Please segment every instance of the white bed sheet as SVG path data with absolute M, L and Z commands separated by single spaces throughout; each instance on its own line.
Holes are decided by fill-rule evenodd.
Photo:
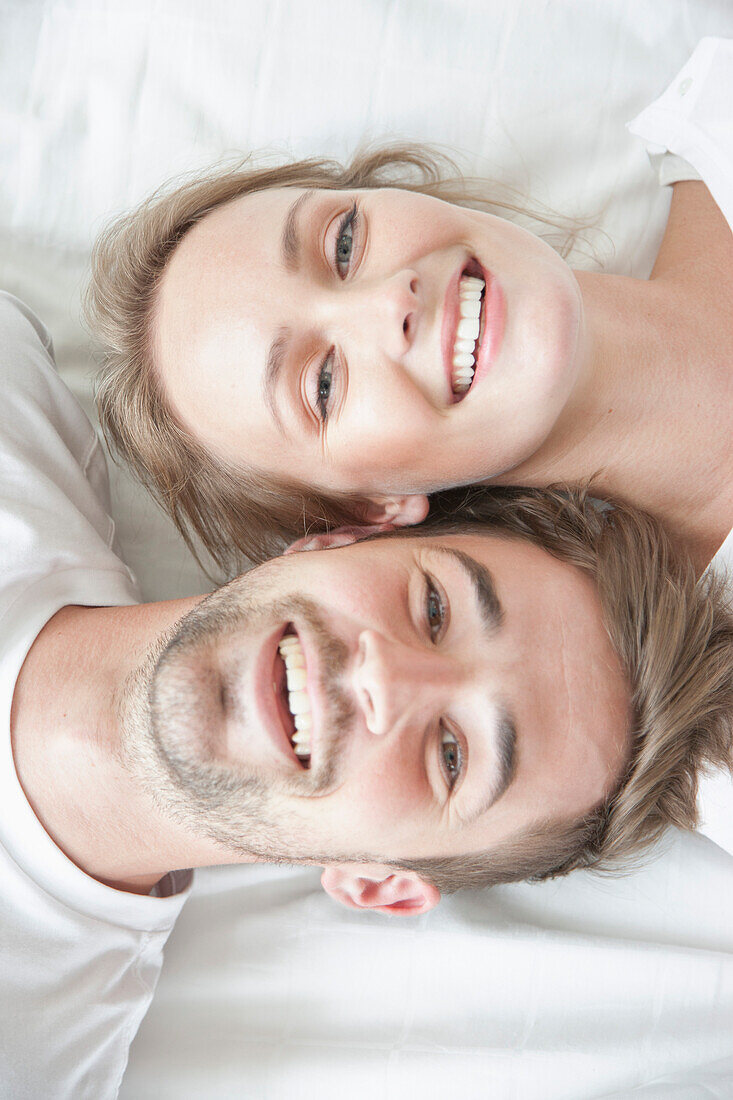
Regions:
M 668 840 L 663 858 L 633 876 L 609 881 L 583 872 L 556 883 L 511 886 L 455 895 L 426 917 L 405 921 L 338 910 L 320 890 L 315 871 L 249 867 L 203 872 L 171 939 L 158 991 L 134 1048 L 122 1094 L 125 1100 L 171 1100 L 180 1096 L 293 1098 L 402 1100 L 404 1096 L 557 1100 L 634 1096 L 633 1088 L 666 1075 L 680 1080 L 686 1073 L 698 1091 L 678 1095 L 730 1097 L 733 1078 L 726 1076 L 724 1092 L 699 1092 L 714 1063 L 732 1055 L 733 929 L 730 919 L 733 861 L 704 837 L 682 836 Z
M 644 152 L 622 125 L 662 90 L 704 34 L 733 34 L 731 0 L 162 0 L 0 0 L 0 283 L 37 309 L 54 334 L 61 371 L 90 412 L 90 355 L 77 316 L 88 245 L 104 220 L 174 174 L 247 149 L 344 155 L 365 138 L 397 137 L 441 142 L 460 153 L 467 169 L 510 184 L 562 214 L 595 218 L 594 257 L 576 255 L 576 263 L 644 277 L 650 270 L 666 217 L 668 195 L 658 188 Z M 495 1097 L 499 1100 L 733 1097 L 733 860 L 703 838 L 671 835 L 655 864 L 618 881 L 577 874 L 562 882 L 459 895 L 428 916 L 399 923 L 339 910 L 321 893 L 314 871 L 266 867 L 219 869 L 202 873 L 170 942 L 160 987 L 133 1049 L 121 1095 L 125 1100 L 251 1097 Z M 206 583 L 177 538 L 122 470 L 114 469 L 113 488 L 120 544 L 150 599 L 204 590 Z

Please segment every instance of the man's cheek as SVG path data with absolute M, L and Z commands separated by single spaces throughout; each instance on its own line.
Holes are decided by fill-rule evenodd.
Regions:
M 389 760 L 372 761 L 368 767 L 363 767 L 343 792 L 342 810 L 352 829 L 365 837 L 386 840 L 394 839 L 407 834 L 414 823 L 418 809 L 415 777 L 393 766 Z

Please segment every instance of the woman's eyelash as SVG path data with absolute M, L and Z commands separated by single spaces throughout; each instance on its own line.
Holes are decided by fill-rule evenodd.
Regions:
M 352 207 L 342 218 L 339 224 L 334 249 L 334 267 L 341 278 L 345 278 L 350 267 L 352 256 L 354 231 L 357 225 L 358 215 L 358 207 L 355 202 Z M 346 264 L 346 271 L 342 271 L 342 264 Z
M 353 233 L 358 219 L 358 207 L 356 201 L 339 222 L 334 250 L 334 264 L 340 277 L 345 279 L 351 264 L 353 245 Z M 316 411 L 322 423 L 327 422 L 333 382 L 334 350 L 332 347 L 320 366 L 317 378 L 315 401 Z M 343 263 L 347 269 L 344 273 L 341 268 Z
M 325 423 L 328 417 L 330 397 L 331 398 L 333 366 L 333 349 L 331 349 L 321 365 L 319 371 L 317 381 L 316 404 L 319 416 L 322 422 Z

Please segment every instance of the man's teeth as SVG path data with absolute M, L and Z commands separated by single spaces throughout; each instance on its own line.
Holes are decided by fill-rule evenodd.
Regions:
M 311 741 L 312 719 L 310 700 L 306 689 L 307 679 L 304 656 L 298 638 L 294 635 L 285 635 L 279 643 L 279 651 L 285 666 L 289 708 L 294 719 L 295 731 L 291 739 L 296 755 L 301 758 L 311 757 Z
M 482 279 L 471 276 L 462 276 L 459 285 L 459 318 L 453 352 L 452 388 L 455 394 L 461 394 L 469 389 L 474 375 L 476 342 L 479 334 L 481 309 L 485 283 Z

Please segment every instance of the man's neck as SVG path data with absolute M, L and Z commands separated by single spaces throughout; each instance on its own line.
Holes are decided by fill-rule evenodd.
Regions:
M 171 628 L 200 598 L 122 608 L 65 607 L 52 618 L 32 645 L 17 681 L 11 715 L 13 754 L 19 779 L 33 811 L 57 846 L 86 873 L 116 888 L 146 894 L 167 871 L 194 864 L 195 848 L 177 825 L 163 817 L 152 798 L 126 766 L 118 708 L 119 697 L 131 673 L 140 666 L 151 649 L 159 648 Z

